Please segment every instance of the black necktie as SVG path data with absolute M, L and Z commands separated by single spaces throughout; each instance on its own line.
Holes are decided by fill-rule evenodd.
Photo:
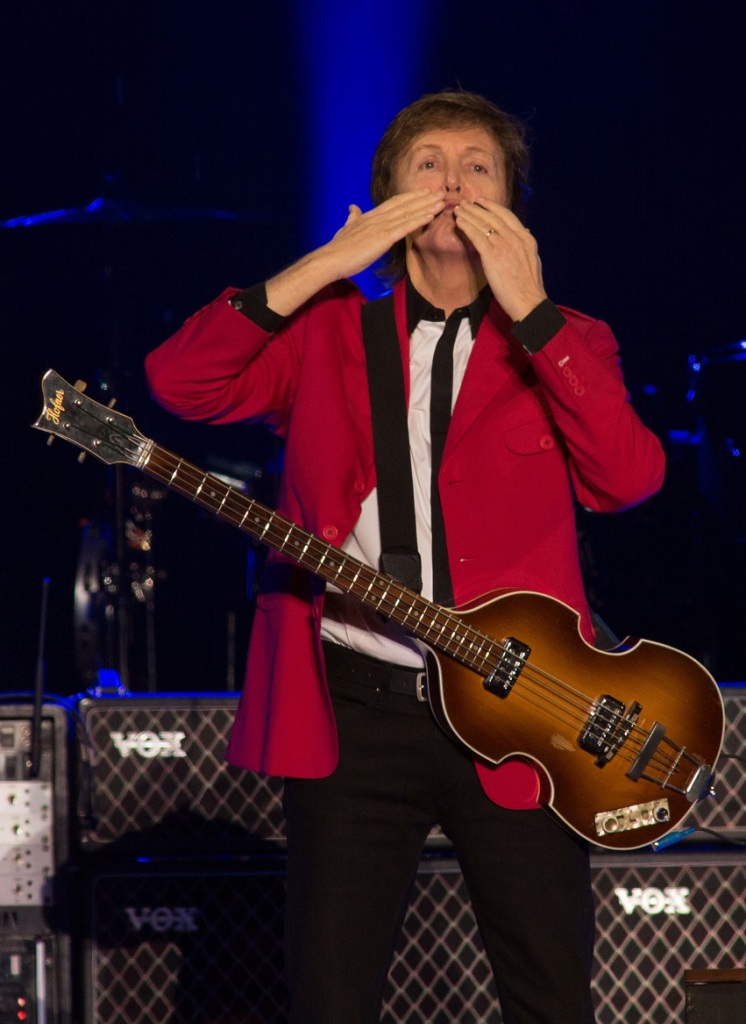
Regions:
M 459 326 L 466 310 L 460 309 L 453 312 L 446 322 L 443 333 L 438 341 L 433 358 L 431 378 L 430 428 L 431 432 L 431 493 L 433 592 L 434 601 L 445 606 L 453 606 L 453 596 L 442 511 L 438 486 L 438 476 L 451 415 L 453 384 L 453 350 Z

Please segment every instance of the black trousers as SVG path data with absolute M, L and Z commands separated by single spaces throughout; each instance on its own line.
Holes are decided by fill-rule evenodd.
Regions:
M 288 885 L 286 919 L 286 962 L 292 1001 L 291 1024 L 377 1024 L 390 961 L 407 906 L 423 844 L 433 824 L 439 823 L 456 851 L 484 945 L 494 973 L 505 1024 L 591 1024 L 594 1020 L 590 990 L 594 934 L 594 911 L 587 846 L 543 811 L 512 811 L 499 808 L 483 794 L 470 756 L 440 730 L 426 705 L 409 696 L 378 691 L 327 668 L 340 736 L 340 765 L 328 779 L 286 779 L 285 804 L 288 834 Z

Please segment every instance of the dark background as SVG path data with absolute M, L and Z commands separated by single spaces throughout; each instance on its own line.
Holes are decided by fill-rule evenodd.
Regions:
M 279 455 L 275 442 L 253 429 L 178 424 L 150 402 L 142 374 L 143 357 L 193 311 L 229 284 L 244 285 L 267 276 L 326 237 L 312 215 L 328 168 L 350 170 L 350 187 L 334 187 L 330 232 L 344 220 L 348 202 L 368 203 L 358 184 L 370 154 L 356 152 L 362 122 L 380 131 L 398 108 L 425 92 L 459 85 L 485 94 L 529 122 L 534 138 L 533 193 L 529 213 L 552 299 L 609 321 L 620 342 L 629 387 L 642 417 L 662 436 L 670 460 L 665 491 L 637 510 L 601 518 L 580 512 L 579 525 L 591 600 L 615 632 L 673 643 L 706 663 L 721 681 L 743 680 L 746 519 L 743 392 L 746 367 L 732 347 L 746 336 L 744 174 L 746 163 L 742 17 L 731 3 L 630 2 L 382 3 L 361 14 L 334 3 L 144 0 L 66 5 L 33 0 L 3 15 L 0 56 L 3 156 L 0 166 L 0 319 L 4 370 L 2 390 L 2 646 L 4 690 L 28 689 L 35 681 L 44 579 L 49 578 L 45 651 L 46 688 L 71 694 L 90 684 L 97 667 L 122 667 L 120 628 L 128 630 L 126 676 L 133 689 L 221 690 L 239 683 L 258 554 L 244 538 L 173 495 L 135 494 L 140 476 L 111 470 L 91 458 L 78 467 L 73 448 L 29 429 L 41 409 L 38 380 L 50 365 L 69 380 L 85 378 L 94 397 L 114 395 L 144 432 L 194 461 L 248 482 L 251 494 L 272 501 Z M 118 567 L 123 581 L 111 607 L 74 596 L 83 561 L 97 574 Z M 152 553 L 124 546 L 117 516 L 153 529 Z M 109 202 L 103 211 L 13 225 L 14 219 L 57 210 L 81 210 L 98 197 Z M 139 601 L 130 584 L 155 572 L 154 605 Z M 369 114 L 371 98 L 381 97 L 375 121 Z

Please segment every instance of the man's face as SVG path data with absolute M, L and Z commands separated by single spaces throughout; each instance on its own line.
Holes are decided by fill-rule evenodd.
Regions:
M 400 193 L 428 186 L 433 192 L 444 191 L 446 195 L 445 207 L 435 219 L 408 239 L 408 245 L 424 251 L 455 254 L 467 252 L 465 238 L 457 229 L 453 212 L 455 206 L 463 199 L 472 202 L 480 197 L 491 198 L 507 206 L 508 200 L 504 157 L 498 144 L 486 129 L 479 127 L 450 128 L 422 132 L 400 157 L 394 179 L 396 191 Z

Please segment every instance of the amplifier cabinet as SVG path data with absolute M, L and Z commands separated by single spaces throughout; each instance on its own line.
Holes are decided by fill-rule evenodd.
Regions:
M 288 1001 L 282 978 L 282 905 L 284 894 L 284 866 L 281 856 L 263 862 L 251 859 L 227 861 L 208 870 L 178 863 L 144 864 L 125 869 L 97 860 L 82 900 L 86 910 L 87 934 L 84 946 L 85 1024 L 284 1024 Z M 664 1024 L 685 1019 L 684 972 L 689 969 L 730 968 L 746 962 L 746 860 L 721 853 L 671 853 L 593 857 L 593 878 L 598 910 L 597 949 L 593 986 L 598 1024 Z M 459 868 L 452 857 L 424 858 L 389 976 L 382 1024 L 502 1024 L 493 984 Z
M 79 749 L 78 802 L 81 823 L 77 835 L 80 847 L 87 851 L 104 851 L 111 855 L 161 853 L 240 852 L 284 841 L 281 780 L 254 774 L 224 763 L 228 734 L 238 702 L 237 695 L 207 694 L 154 694 L 126 697 L 85 698 L 78 703 L 88 742 Z
M 665 1024 L 684 1020 L 685 1006 L 684 974 L 686 970 L 730 969 L 746 963 L 746 852 L 705 851 L 683 847 L 673 852 L 594 856 L 594 886 L 597 903 L 597 935 L 594 986 L 598 1001 L 597 1024 Z
M 715 782 L 716 798 L 703 800 L 695 806 L 684 822 L 685 826 L 700 826 L 746 838 L 746 766 L 744 762 L 746 755 L 746 684 L 724 686 L 720 688 L 724 703 L 726 720 L 723 752 Z
M 282 971 L 282 938 L 285 879 L 284 859 L 263 861 L 230 859 L 222 867 L 178 862 L 118 867 L 99 859 L 92 862 L 96 872 L 83 881 L 87 891 L 82 894 L 87 927 L 82 940 L 83 1024 L 281 1024 L 287 1017 L 287 1000 Z

